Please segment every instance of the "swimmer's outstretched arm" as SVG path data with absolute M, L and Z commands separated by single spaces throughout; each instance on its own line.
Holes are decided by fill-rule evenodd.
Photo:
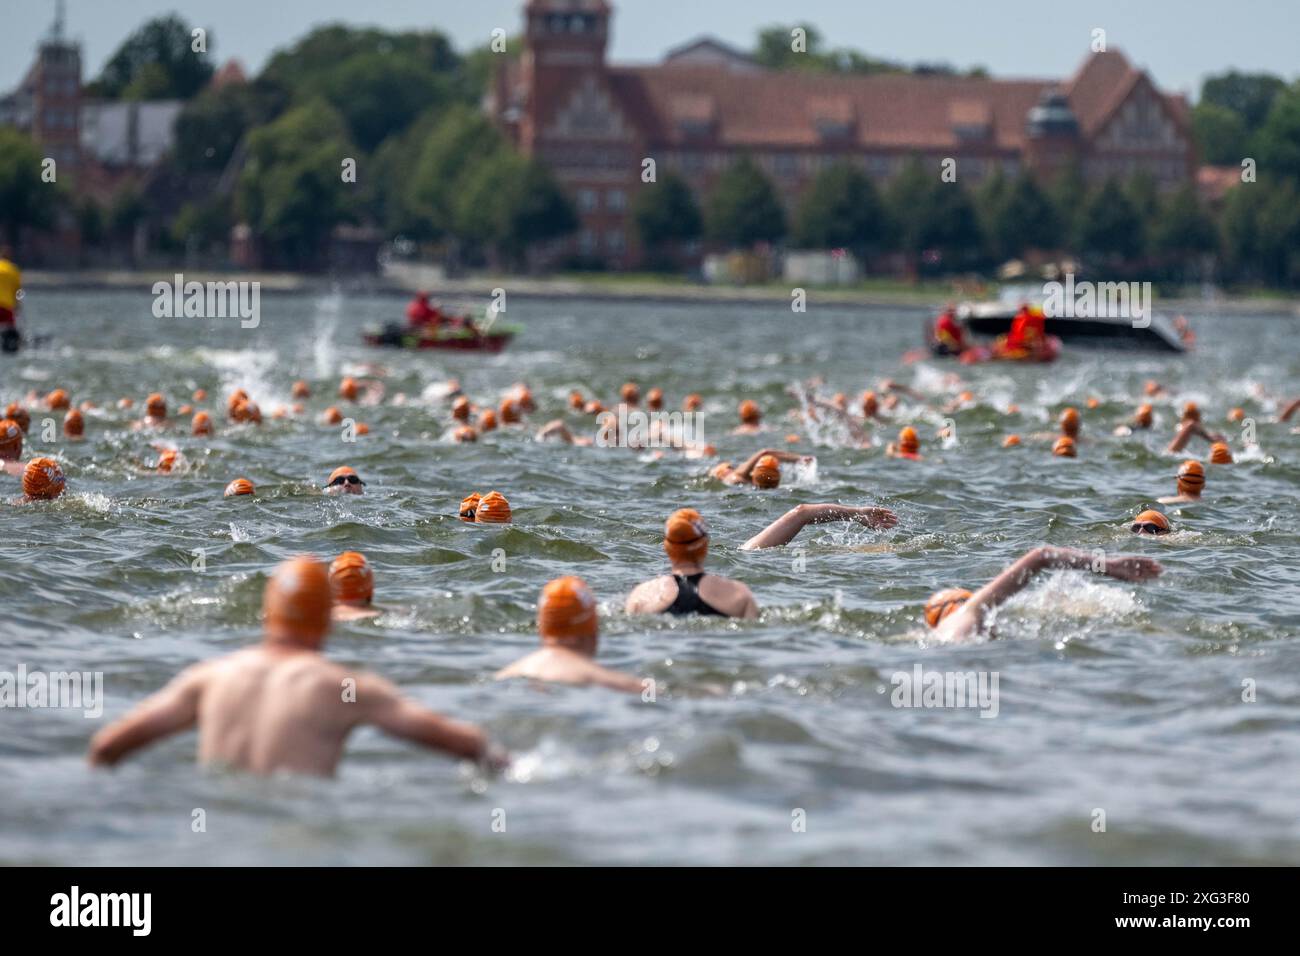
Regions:
M 1289 421 L 1296 411 L 1300 409 L 1300 398 L 1297 398 L 1288 404 L 1283 411 L 1279 414 L 1278 421 L 1283 422 Z
M 161 690 L 144 700 L 124 716 L 95 734 L 91 741 L 88 753 L 88 761 L 95 766 L 112 766 L 132 752 L 160 739 L 196 727 L 199 701 L 205 681 L 205 665 L 196 665 L 183 671 Z
M 780 450 L 765 448 L 753 454 L 739 467 L 733 473 L 735 477 L 743 481 L 749 481 L 753 469 L 762 457 L 769 455 L 784 463 L 797 462 L 812 457 Z
M 491 747 L 485 733 L 476 726 L 444 717 L 419 705 L 402 695 L 395 685 L 379 676 L 366 674 L 358 682 L 355 704 L 345 705 L 358 707 L 357 722 L 373 725 L 388 734 L 457 756 L 475 760 L 486 759 L 496 762 L 504 758 Z
M 741 546 L 741 550 L 756 550 L 784 545 L 795 538 L 806 525 L 845 520 L 856 521 L 874 528 L 888 528 L 897 524 L 897 516 L 886 508 L 845 506 L 837 504 L 801 504 L 787 512 Z
M 1034 576 L 1044 570 L 1059 569 L 1091 570 L 1120 580 L 1141 581 L 1158 576 L 1163 570 L 1160 564 L 1152 559 L 1136 556 L 1121 556 L 1109 559 L 1099 558 L 1090 552 L 1077 549 L 1040 546 L 1029 551 L 990 582 L 981 588 L 956 611 L 941 623 L 938 631 L 943 639 L 960 639 L 981 628 L 986 613 L 1008 600 L 1027 586 Z
M 1188 443 L 1193 435 L 1200 437 L 1209 442 L 1225 441 L 1224 436 L 1216 433 L 1209 433 L 1199 422 L 1189 421 L 1183 423 L 1167 448 L 1169 452 L 1181 451 Z

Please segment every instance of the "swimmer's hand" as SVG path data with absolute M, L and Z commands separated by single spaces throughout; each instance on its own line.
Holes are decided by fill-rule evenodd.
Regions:
M 497 743 L 489 741 L 479 759 L 480 765 L 493 772 L 502 772 L 510 766 L 511 759 L 507 750 Z
M 895 527 L 898 523 L 898 516 L 890 510 L 885 508 L 867 508 L 853 519 L 858 522 L 872 528 L 879 529 Z
M 1163 571 L 1162 566 L 1156 561 L 1150 558 L 1138 556 L 1127 556 L 1116 559 L 1107 559 L 1105 566 L 1105 572 L 1108 576 L 1127 581 L 1143 581 L 1158 577 Z

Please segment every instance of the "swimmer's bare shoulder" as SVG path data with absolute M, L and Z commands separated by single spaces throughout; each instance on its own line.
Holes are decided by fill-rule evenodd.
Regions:
M 625 611 L 629 614 L 652 614 L 661 613 L 671 605 L 676 596 L 676 584 L 671 575 L 663 575 L 637 585 L 630 593 L 625 604 Z
M 710 574 L 700 580 L 699 589 L 701 597 L 716 609 L 734 618 L 752 619 L 757 617 L 759 612 L 756 600 L 750 588 L 742 582 L 716 575 Z

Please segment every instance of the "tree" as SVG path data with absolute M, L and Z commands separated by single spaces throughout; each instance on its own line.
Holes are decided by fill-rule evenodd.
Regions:
M 1271 174 L 1300 180 L 1300 81 L 1278 94 L 1275 98 L 1264 122 L 1256 135 L 1253 145 L 1261 169 L 1267 170 Z
M 1070 161 L 1056 176 L 1048 191 L 1062 237 L 1061 246 L 1076 249 L 1081 245 L 1081 228 L 1088 191 L 1081 169 L 1077 162 Z
M 794 244 L 806 248 L 824 249 L 845 247 L 862 253 L 884 240 L 888 233 L 888 226 L 882 201 L 870 180 L 860 169 L 847 163 L 837 163 L 820 171 L 809 188 L 798 213 L 794 235 Z
M 819 30 L 806 22 L 795 26 L 774 26 L 762 29 L 759 33 L 754 58 L 761 65 L 771 69 L 824 69 L 826 65 L 821 52 L 821 35 Z M 803 52 L 795 52 L 794 47 L 795 38 L 793 32 L 796 28 L 803 31 L 804 47 Z
M 978 257 L 982 242 L 977 214 L 969 196 L 958 182 L 942 182 L 937 164 L 932 168 L 914 158 L 893 181 L 887 193 L 886 203 L 896 227 L 901 250 L 909 255 L 913 275 L 918 270 L 921 256 L 926 253 L 937 253 L 941 261 L 961 261 Z
M 1202 207 L 1194 186 L 1188 184 L 1177 191 L 1165 202 L 1155 220 L 1152 232 L 1152 245 L 1157 252 L 1180 259 L 1214 251 L 1219 245 L 1218 233 L 1213 221 Z
M 1225 109 L 1239 117 L 1247 132 L 1252 132 L 1261 126 L 1270 110 L 1274 99 L 1285 87 L 1284 81 L 1273 75 L 1263 73 L 1247 74 L 1232 71 L 1208 78 L 1203 82 L 1200 102 Z
M 1194 134 L 1204 162 L 1213 165 L 1236 165 L 1246 154 L 1248 136 L 1245 124 L 1240 115 L 1221 105 L 1202 101 L 1196 105 L 1192 114 Z
M 184 172 L 219 171 L 225 167 L 239 142 L 253 121 L 248 87 L 234 84 L 214 89 L 209 88 L 188 103 L 176 118 L 174 129 L 173 163 Z
M 22 228 L 46 228 L 52 225 L 55 211 L 60 200 L 56 185 L 42 180 L 43 155 L 32 140 L 17 130 L 0 127 L 0 228 L 9 242 L 16 243 Z
M 1143 222 L 1137 210 L 1114 179 L 1110 179 L 1092 195 L 1084 209 L 1080 226 L 1080 243 L 1085 253 L 1132 258 L 1140 254 L 1144 244 Z
M 734 247 L 749 247 L 761 241 L 775 242 L 786 233 L 785 214 L 772 184 L 755 163 L 747 157 L 742 157 L 725 171 L 715 185 L 706 216 L 706 231 L 710 239 Z
M 238 184 L 237 197 L 239 211 L 267 244 L 274 257 L 295 268 L 318 265 L 323 244 L 334 226 L 350 218 L 356 187 L 341 180 L 342 159 L 356 154 L 341 116 L 322 100 L 314 100 L 296 108 L 248 135 L 248 159 Z
M 576 213 L 547 170 L 535 162 L 504 148 L 469 171 L 455 197 L 455 233 L 458 237 L 487 247 L 516 267 L 522 264 L 529 246 L 571 232 L 577 225 Z
M 666 254 L 672 244 L 698 239 L 702 233 L 703 225 L 701 213 L 688 184 L 680 176 L 667 171 L 656 183 L 643 183 L 631 205 L 632 218 L 641 244 L 653 264 L 667 266 L 671 257 Z
M 321 93 L 345 119 L 354 142 L 368 153 L 387 137 L 404 130 L 422 110 L 446 101 L 450 96 L 446 82 L 423 64 L 375 52 L 366 52 L 348 58 L 329 73 L 321 88 Z
M 129 36 L 112 56 L 90 88 L 91 94 L 110 99 L 144 99 L 161 98 L 188 99 L 198 93 L 209 81 L 214 71 L 208 51 L 194 52 L 191 27 L 175 14 L 151 19 Z M 206 44 L 211 45 L 213 37 L 209 31 Z
M 1027 249 L 1058 249 L 1066 245 L 1056 211 L 1048 197 L 1029 174 L 1023 174 L 1006 186 L 992 209 L 990 238 L 994 248 L 1007 258 L 1022 256 Z
M 439 238 L 454 229 L 456 197 L 462 192 L 464 178 L 468 172 L 483 165 L 506 148 L 504 140 L 489 120 L 479 112 L 457 105 L 448 110 L 419 148 L 418 158 L 409 180 L 407 203 L 411 228 L 414 238 Z

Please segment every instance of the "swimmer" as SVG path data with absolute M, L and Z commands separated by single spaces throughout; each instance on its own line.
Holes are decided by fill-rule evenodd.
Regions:
M 295 399 L 305 399 L 311 397 L 311 390 L 309 384 L 303 380 L 298 380 L 293 383 L 291 390 L 291 397 Z
M 504 765 L 504 756 L 478 727 L 441 716 L 404 697 L 396 687 L 381 677 L 327 660 L 320 651 L 331 625 L 331 590 L 326 565 L 310 557 L 299 557 L 279 565 L 264 588 L 262 644 L 190 666 L 162 689 L 92 737 L 87 758 L 92 765 L 113 766 L 134 751 L 168 736 L 197 727 L 199 762 L 263 774 L 290 772 L 327 776 L 333 775 L 352 729 L 369 724 L 390 735 L 459 757 Z
M 167 410 L 165 398 L 159 393 L 151 393 L 146 400 L 146 411 L 144 419 L 136 424 L 136 428 L 158 428 L 167 425 Z
M 1059 418 L 1060 434 L 1069 437 L 1077 443 L 1081 426 L 1081 415 L 1075 407 L 1067 407 L 1061 414 Z
M 898 525 L 897 515 L 889 509 L 869 506 L 849 506 L 830 503 L 818 504 L 801 504 L 790 510 L 741 545 L 741 550 L 748 551 L 783 546 L 795 538 L 804 527 L 813 524 L 822 524 L 839 521 L 848 521 L 862 524 L 874 529 L 886 529 Z
M 1115 428 L 1113 434 L 1122 437 L 1130 435 L 1136 430 L 1140 429 L 1144 430 L 1152 428 L 1153 416 L 1153 406 L 1148 403 L 1143 403 L 1137 409 L 1133 417 L 1126 423 L 1122 423 Z
M 1194 436 L 1199 437 L 1212 444 L 1226 441 L 1226 437 L 1220 434 L 1210 432 L 1202 425 L 1199 411 L 1193 403 L 1188 403 L 1176 434 L 1165 450 L 1172 453 L 1182 451 Z
M 212 424 L 210 414 L 204 411 L 199 411 L 193 417 L 191 423 L 191 434 L 194 436 L 210 436 L 212 433 Z
M 1277 419 L 1279 423 L 1288 422 L 1298 409 L 1300 411 L 1300 398 L 1297 398 L 1286 405 L 1284 409 L 1279 414 Z M 10 409 L 12 412 L 13 407 L 11 404 Z
M 1147 510 L 1138 514 L 1134 519 L 1130 527 L 1130 531 L 1135 534 L 1157 536 L 1171 533 L 1171 525 L 1167 518 L 1162 512 L 1155 510 Z
M 551 580 L 543 589 L 538 603 L 537 622 L 542 648 L 528 655 L 496 673 L 495 680 L 519 678 L 581 686 L 600 686 L 629 693 L 640 693 L 646 682 L 632 675 L 611 670 L 596 663 L 594 659 L 598 644 L 598 616 L 595 598 L 583 580 L 570 576 Z
M 377 405 L 382 400 L 385 389 L 381 382 L 374 380 L 359 379 L 349 376 L 343 378 L 338 389 L 338 394 L 344 401 L 366 405 Z
M 452 404 L 451 413 L 453 420 L 463 423 L 467 423 L 469 421 L 472 409 L 471 404 L 468 398 L 464 396 L 458 396 Z
M 323 490 L 326 494 L 336 495 L 343 494 L 352 494 L 357 495 L 364 494 L 365 483 L 353 468 L 346 466 L 341 466 L 334 469 L 330 474 Z
M 637 407 L 640 403 L 641 393 L 638 385 L 633 382 L 627 382 L 620 388 L 620 402 L 632 408 Z
M 65 489 L 66 481 L 65 476 L 60 466 L 54 459 L 46 457 L 38 457 L 27 462 L 22 472 L 21 482 L 25 501 L 51 500 L 60 496 Z
M 1205 474 L 1203 466 L 1198 460 L 1187 460 L 1181 465 L 1177 474 L 1177 495 L 1157 499 L 1160 504 L 1178 504 L 1193 503 L 1199 501 L 1205 485 Z
M 64 417 L 62 428 L 64 437 L 72 441 L 80 441 L 84 436 L 84 417 L 81 411 L 75 408 L 67 411 Z
M 458 517 L 463 521 L 474 522 L 477 508 L 482 496 L 475 491 L 461 501 L 458 511 Z
M 1096 572 L 1120 580 L 1138 582 L 1154 578 L 1163 571 L 1156 561 L 1145 557 L 1123 556 L 1108 559 L 1098 566 L 1094 554 L 1085 550 L 1041 546 L 1034 548 L 973 594 L 965 589 L 952 588 L 937 592 L 925 604 L 925 618 L 930 627 L 936 629 L 938 639 L 945 642 L 967 640 L 987 630 L 989 613 L 1025 588 L 1037 573 L 1055 569 L 1071 569 Z
M 168 474 L 185 465 L 185 459 L 179 451 L 174 449 L 162 449 L 155 470 L 159 473 Z
M 17 402 L 12 402 L 7 406 L 2 418 L 16 422 L 25 435 L 29 430 L 30 426 L 30 415 L 26 409 Z
M 732 430 L 731 435 L 742 435 L 755 434 L 763 430 L 761 411 L 757 403 L 747 398 L 739 404 L 738 413 L 741 423 Z
M 1212 443 L 1210 451 L 1210 461 L 1214 464 L 1232 464 L 1234 460 L 1232 453 L 1228 444 L 1223 441 Z
M 512 522 L 512 510 L 506 498 L 497 491 L 492 491 L 478 499 L 474 509 L 474 522 L 479 523 L 496 523 L 503 524 Z
M 1063 435 L 1059 436 L 1053 446 L 1052 451 L 1053 455 L 1059 457 L 1077 458 L 1077 445 L 1074 439 L 1068 435 Z
M 250 480 L 241 477 L 233 480 L 227 485 L 223 493 L 223 497 L 253 496 L 256 492 L 253 484 Z
M 659 411 L 663 409 L 664 401 L 663 390 L 657 387 L 653 387 L 647 392 L 646 399 L 647 408 L 652 411 Z
M 628 614 L 656 614 L 717 616 L 752 619 L 758 617 L 758 607 L 750 589 L 742 583 L 717 575 L 706 575 L 702 567 L 708 552 L 710 537 L 708 526 L 697 510 L 688 508 L 675 511 L 666 521 L 663 546 L 670 563 L 670 574 L 658 577 L 636 586 L 627 599 L 625 609 Z
M 25 467 L 20 461 L 23 447 L 23 430 L 17 421 L 9 418 L 0 420 L 0 465 L 5 473 L 16 477 L 21 476 Z
M 779 486 L 781 478 L 780 463 L 807 462 L 813 461 L 813 457 L 772 449 L 763 449 L 751 455 L 739 468 L 732 468 L 728 462 L 720 463 L 710 471 L 710 476 L 731 485 L 750 484 L 763 489 L 773 489 Z
M 333 621 L 344 622 L 377 617 L 383 611 L 373 605 L 374 579 L 372 568 L 363 554 L 355 551 L 347 551 L 338 555 L 330 565 L 328 573 L 333 603 L 331 614 Z
M 900 430 L 897 443 L 891 441 L 886 448 L 886 456 L 896 458 L 903 458 L 911 460 L 919 460 L 923 457 L 919 453 L 919 438 L 914 428 L 910 426 L 906 426 Z
M 56 388 L 48 393 L 45 398 L 45 403 L 48 410 L 53 411 L 66 411 L 70 406 L 70 399 L 67 391 L 61 388 Z

